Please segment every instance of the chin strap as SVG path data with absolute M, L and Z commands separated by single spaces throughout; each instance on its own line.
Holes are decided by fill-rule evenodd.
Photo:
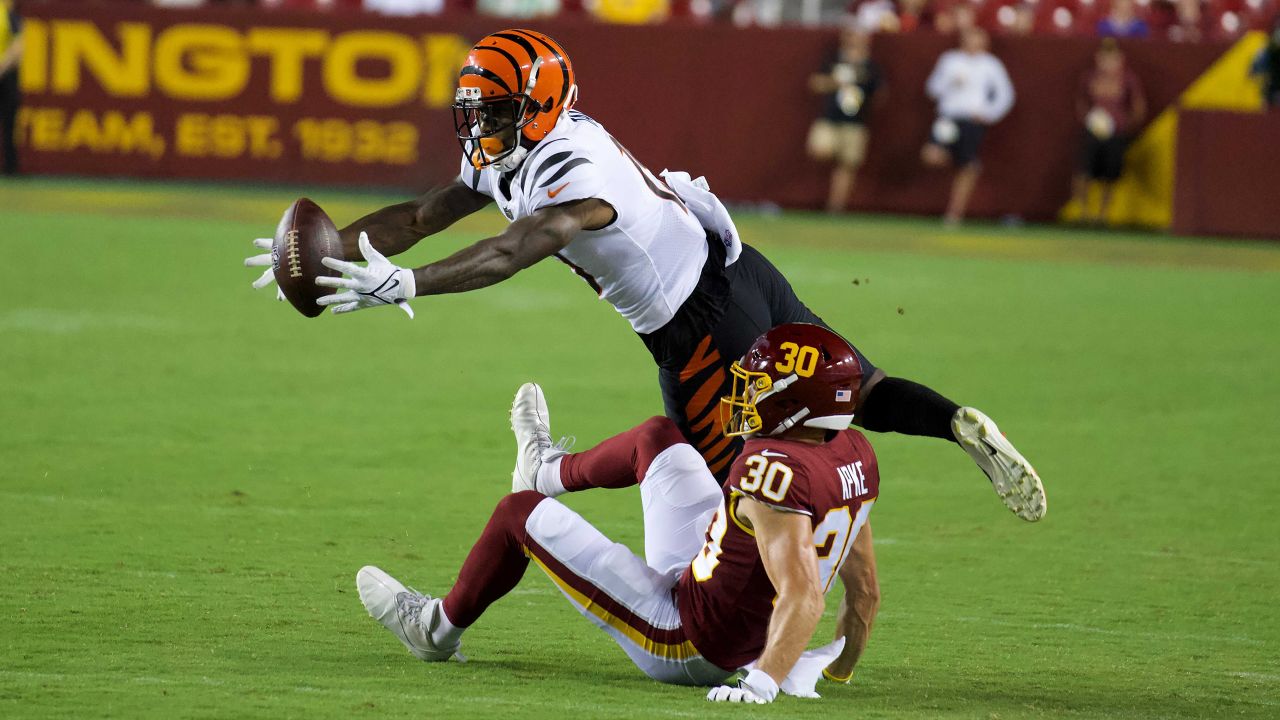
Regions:
M 491 164 L 495 169 L 502 173 L 511 172 L 520 166 L 530 151 L 522 144 L 517 147 L 509 154 L 501 159 Z
M 810 414 L 809 408 L 805 407 L 780 423 L 773 431 L 768 434 L 772 435 L 776 435 L 789 430 Z

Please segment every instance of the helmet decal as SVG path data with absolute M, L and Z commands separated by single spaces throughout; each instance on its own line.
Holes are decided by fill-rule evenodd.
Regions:
M 731 394 L 721 399 L 720 413 L 724 434 L 730 436 L 780 435 L 798 426 L 834 430 L 848 427 L 854 416 L 862 381 L 861 363 L 853 346 L 834 332 L 822 326 L 803 323 L 789 323 L 774 328 L 758 338 L 742 359 L 731 365 Z

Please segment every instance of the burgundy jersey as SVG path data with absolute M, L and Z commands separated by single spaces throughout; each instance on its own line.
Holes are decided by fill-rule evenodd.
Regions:
M 707 533 L 706 544 L 680 579 L 677 592 L 680 615 L 687 636 L 705 658 L 723 669 L 736 669 L 758 658 L 764 648 L 768 624 L 777 593 L 767 575 L 754 536 L 736 516 L 737 504 L 745 495 L 779 510 L 810 516 L 824 593 L 831 588 L 843 563 L 878 494 L 879 477 L 875 453 L 863 435 L 850 428 L 821 446 L 772 438 L 750 439 L 735 461 L 723 488 L 723 501 Z

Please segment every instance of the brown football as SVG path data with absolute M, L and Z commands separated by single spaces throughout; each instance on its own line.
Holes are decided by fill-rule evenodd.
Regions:
M 319 276 L 340 276 L 340 272 L 325 267 L 321 262 L 322 257 L 343 258 L 343 252 L 339 234 L 333 222 L 319 206 L 307 198 L 300 198 L 286 210 L 277 227 L 272 248 L 272 255 L 274 276 L 284 295 L 299 312 L 307 317 L 316 317 L 325 310 L 315 302 L 318 298 L 339 290 L 317 286 L 314 281 Z

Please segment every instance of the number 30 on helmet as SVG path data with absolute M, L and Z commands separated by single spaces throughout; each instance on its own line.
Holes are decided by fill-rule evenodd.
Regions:
M 539 32 L 521 29 L 509 29 L 486 36 L 472 48 L 460 73 L 453 107 L 457 136 L 466 156 L 476 169 L 492 165 L 505 172 L 515 169 L 533 145 L 545 138 L 555 127 L 562 114 L 572 107 L 578 96 L 575 75 L 567 54 L 555 40 Z
M 733 378 L 732 395 L 722 398 L 720 409 L 725 436 L 779 435 L 798 426 L 835 430 L 847 429 L 854 418 L 863 377 L 859 358 L 850 343 L 831 330 L 815 324 L 791 323 L 778 326 L 758 338 L 742 359 L 731 366 Z

